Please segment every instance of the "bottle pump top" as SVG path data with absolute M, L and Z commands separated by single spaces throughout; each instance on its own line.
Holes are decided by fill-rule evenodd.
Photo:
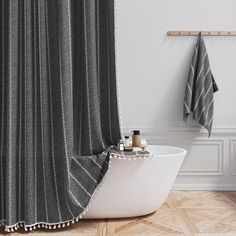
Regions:
M 135 135 L 140 135 L 140 130 L 134 130 L 133 133 Z

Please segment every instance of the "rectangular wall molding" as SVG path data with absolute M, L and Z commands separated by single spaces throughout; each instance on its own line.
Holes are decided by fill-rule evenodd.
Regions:
M 202 146 L 206 146 L 211 147 L 216 150 L 217 155 L 216 155 L 214 159 L 217 166 L 217 168 L 200 168 L 196 169 L 193 167 L 188 169 L 183 167 L 179 173 L 179 175 L 194 176 L 206 176 L 204 175 L 211 176 L 220 176 L 224 175 L 223 165 L 224 161 L 224 139 L 213 139 L 209 140 L 201 138 L 202 139 L 198 139 L 198 141 L 194 141 L 192 144 L 192 146 L 199 146 L 199 150 Z M 202 153 L 200 154 L 200 150 L 198 155 L 205 155 L 204 153 Z M 204 167 L 205 161 L 202 164 Z M 207 156 L 208 154 L 206 153 Z
M 140 127 L 128 127 L 124 128 L 125 134 L 137 128 L 141 130 L 142 136 L 146 138 L 149 144 L 158 145 L 163 145 L 176 146 L 184 148 L 188 151 L 188 153 L 179 173 L 173 188 L 175 189 L 198 190 L 236 190 L 236 127 L 214 127 L 210 138 L 205 130 L 194 127 L 167 127 L 155 128 L 139 126 Z
M 193 136 L 191 135 L 197 136 L 195 135 L 203 136 L 207 137 L 208 132 L 204 129 L 198 126 L 175 126 L 169 127 L 171 126 L 165 127 L 153 127 L 141 125 L 136 125 L 138 126 L 127 126 L 123 128 L 124 132 L 131 132 L 131 131 L 136 129 L 140 129 L 143 133 L 153 135 L 158 134 L 162 134 L 166 135 L 171 134 L 183 134 Z M 236 126 L 218 126 L 212 128 L 212 134 L 211 136 L 219 135 L 228 136 L 235 136 L 236 138 Z
M 236 138 L 231 138 L 230 141 L 230 171 L 232 176 L 236 176 Z

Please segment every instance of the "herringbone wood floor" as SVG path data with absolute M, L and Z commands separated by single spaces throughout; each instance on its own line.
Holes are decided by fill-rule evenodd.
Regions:
M 220 192 L 198 191 L 172 191 L 167 200 L 159 210 L 153 214 L 141 217 L 126 219 L 100 220 L 83 220 L 76 224 L 62 231 L 35 231 L 26 235 L 37 236 L 50 235 L 93 236 L 157 236 L 161 235 L 170 236 L 223 236 L 232 235 L 236 236 L 236 192 Z M 19 231 L 13 234 L 17 236 L 22 234 L 27 234 Z M 0 233 L 4 234 L 2 230 Z

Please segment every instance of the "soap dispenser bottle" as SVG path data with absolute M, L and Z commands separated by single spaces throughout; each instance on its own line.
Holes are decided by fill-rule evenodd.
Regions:
M 120 139 L 118 146 L 118 147 L 120 151 L 124 151 L 124 143 L 122 139 Z

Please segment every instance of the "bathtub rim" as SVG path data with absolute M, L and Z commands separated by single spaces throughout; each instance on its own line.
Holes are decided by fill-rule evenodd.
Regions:
M 148 152 L 149 150 L 152 156 L 152 158 L 158 157 L 162 157 L 173 156 L 184 155 L 184 157 L 187 153 L 187 150 L 186 149 L 175 146 L 163 145 L 148 145 L 147 150 Z M 157 147 L 166 148 L 175 149 L 181 151 L 181 152 L 162 154 L 156 154 L 154 151 L 153 153 L 151 147 Z M 150 146 L 150 150 L 149 148 Z

